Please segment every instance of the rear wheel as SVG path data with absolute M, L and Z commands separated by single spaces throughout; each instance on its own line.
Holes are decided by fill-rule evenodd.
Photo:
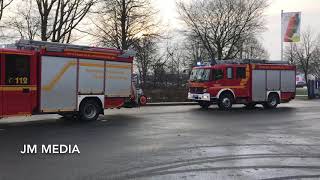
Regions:
M 269 94 L 267 102 L 266 102 L 263 104 L 264 108 L 269 109 L 273 109 L 277 107 L 280 101 L 279 98 L 278 94 L 274 93 L 270 93 L 272 94 Z
M 101 109 L 96 101 L 97 100 L 90 99 L 89 100 L 85 100 L 85 101 L 81 103 L 80 108 L 80 116 L 81 120 L 86 121 L 95 121 L 99 117 L 99 113 Z
M 222 94 L 219 99 L 218 106 L 220 109 L 225 110 L 229 110 L 233 107 L 232 106 L 234 100 L 233 95 L 232 95 L 228 93 L 224 93 L 226 94 Z

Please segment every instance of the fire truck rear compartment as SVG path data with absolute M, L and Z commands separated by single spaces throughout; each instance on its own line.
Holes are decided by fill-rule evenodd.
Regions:
M 291 70 L 253 70 L 252 73 L 252 101 L 257 102 L 263 102 L 267 100 L 269 94 L 273 92 L 277 93 L 281 99 L 281 93 L 294 93 L 295 91 L 295 71 Z
M 116 62 L 86 59 L 71 58 L 47 56 L 42 56 L 41 61 L 41 93 L 40 108 L 41 112 L 69 112 L 78 111 L 81 101 L 87 97 L 91 98 L 95 97 L 100 100 L 103 108 L 109 105 L 104 102 L 106 98 L 128 98 L 131 93 L 131 75 L 132 67 L 131 63 L 121 62 Z

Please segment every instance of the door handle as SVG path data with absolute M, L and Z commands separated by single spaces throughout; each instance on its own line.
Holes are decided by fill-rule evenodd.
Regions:
M 22 91 L 24 93 L 29 93 L 30 91 L 30 89 L 28 88 L 23 88 Z

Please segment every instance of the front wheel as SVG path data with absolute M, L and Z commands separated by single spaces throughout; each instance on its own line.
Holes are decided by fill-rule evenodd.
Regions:
M 266 102 L 263 104 L 264 108 L 269 109 L 273 109 L 277 107 L 279 103 L 279 98 L 278 94 L 272 93 L 270 94 L 269 94 L 267 102 Z
M 80 108 L 80 116 L 81 120 L 86 121 L 93 121 L 97 120 L 98 116 L 99 116 L 100 108 L 96 101 L 91 99 L 90 99 L 81 103 Z
M 218 106 L 220 109 L 225 110 L 229 110 L 233 107 L 232 106 L 234 99 L 232 95 L 230 94 L 222 94 L 219 99 Z

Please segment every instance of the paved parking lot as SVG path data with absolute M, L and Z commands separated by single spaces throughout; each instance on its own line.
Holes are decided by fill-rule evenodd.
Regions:
M 132 109 L 110 110 L 97 122 L 81 123 L 62 119 L 55 115 L 30 117 L 26 118 L 3 119 L 0 123 L 0 179 L 161 179 L 275 179 L 280 178 L 284 179 L 303 178 L 320 179 L 320 101 L 293 101 L 274 110 L 266 110 L 259 108 L 248 110 L 239 105 L 229 112 L 220 111 L 215 106 L 205 111 L 196 106 L 147 107 Z M 25 144 L 78 144 L 81 154 L 48 155 L 38 154 L 21 155 L 19 152 Z

